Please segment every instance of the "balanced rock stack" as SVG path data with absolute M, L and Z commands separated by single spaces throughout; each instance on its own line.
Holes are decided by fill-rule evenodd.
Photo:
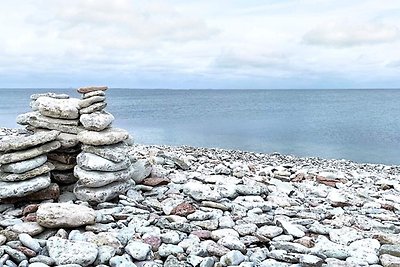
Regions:
M 40 191 L 47 190 L 51 184 L 50 173 L 54 168 L 54 165 L 48 162 L 46 154 L 57 149 L 61 146 L 60 142 L 55 140 L 59 136 L 59 131 L 53 131 L 30 134 L 21 134 L 2 137 L 0 140 L 0 198 L 1 202 L 5 200 L 16 199 L 28 196 Z M 55 184 L 57 193 L 59 188 Z
M 78 181 L 75 186 L 74 193 L 78 199 L 91 202 L 102 202 L 112 199 L 125 192 L 130 185 L 128 181 L 133 176 L 134 170 L 129 159 L 126 141 L 129 137 L 128 132 L 122 129 L 112 128 L 111 125 L 115 117 L 103 109 L 106 107 L 105 96 L 105 92 L 108 88 L 103 86 L 101 87 L 82 87 L 77 90 L 82 94 L 82 103 L 88 103 L 86 107 L 80 110 L 80 122 L 86 130 L 79 133 L 77 137 L 82 144 L 82 151 L 77 158 L 77 164 L 74 169 L 74 173 Z
M 30 105 L 33 111 L 17 116 L 17 124 L 25 125 L 28 130 L 35 132 L 48 132 L 52 130 L 56 130 L 60 132 L 57 139 L 61 144 L 60 148 L 52 152 L 47 155 L 50 162 L 54 165 L 54 169 L 51 173 L 52 179 L 56 182 L 63 185 L 76 183 L 76 179 L 73 174 L 73 169 L 76 164 L 76 157 L 81 151 L 77 136 L 78 133 L 84 130 L 79 124 L 79 120 L 80 110 L 86 108 L 86 103 L 81 102 L 80 99 L 72 98 L 65 94 L 46 93 L 42 94 L 35 94 L 31 96 L 31 101 Z

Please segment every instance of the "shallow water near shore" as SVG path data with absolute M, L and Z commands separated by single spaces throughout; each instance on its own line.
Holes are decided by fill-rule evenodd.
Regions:
M 107 93 L 108 110 L 116 117 L 115 126 L 124 128 L 130 131 L 138 143 L 149 144 L 182 145 L 213 147 L 270 153 L 276 151 L 284 154 L 353 160 L 359 162 L 393 164 L 398 165 L 400 161 L 400 90 L 150 90 L 128 89 L 110 89 Z M 74 97 L 79 97 L 74 89 L 0 89 L 0 127 L 17 127 L 15 119 L 18 114 L 29 111 L 29 96 L 34 93 L 53 91 L 67 93 Z

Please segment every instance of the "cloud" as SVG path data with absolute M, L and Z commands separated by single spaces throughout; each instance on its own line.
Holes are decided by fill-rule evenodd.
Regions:
M 320 26 L 306 33 L 303 37 L 303 42 L 312 45 L 336 47 L 350 47 L 364 45 L 368 45 L 386 43 L 396 41 L 400 39 L 400 30 L 395 26 L 387 25 L 380 23 L 369 22 L 363 23 L 330 23 L 324 26 Z

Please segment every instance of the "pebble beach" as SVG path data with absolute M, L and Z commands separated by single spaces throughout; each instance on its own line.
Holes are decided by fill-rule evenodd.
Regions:
M 114 118 L 102 109 L 106 107 L 104 94 L 87 89 L 88 99 L 98 97 L 96 101 L 81 100 L 88 105 L 77 109 L 76 114 L 85 109 L 84 121 L 73 126 L 71 117 L 67 128 L 61 121 L 51 121 L 42 114 L 31 115 L 24 122 L 28 129 L 0 129 L 1 166 L 0 211 L 0 266 L 31 266 L 35 267 L 58 266 L 130 266 L 134 267 L 167 266 L 221 267 L 230 266 L 256 267 L 261 266 L 377 266 L 391 267 L 400 266 L 400 167 L 380 164 L 361 164 L 346 160 L 331 160 L 319 158 L 302 158 L 276 153 L 268 154 L 183 146 L 179 147 L 135 144 L 123 130 L 109 128 Z M 22 155 L 25 161 L 33 164 L 31 158 L 37 158 L 33 170 L 13 174 Z M 37 177 L 44 181 L 40 189 L 37 184 L 24 186 Z M 14 137 L 25 141 L 16 145 L 9 142 Z M 67 173 L 69 180 L 62 180 L 60 173 Z M 72 160 L 57 165 L 59 158 Z M 47 116 L 59 120 L 54 114 L 48 112 Z M 62 133 L 66 129 L 79 129 L 68 133 Z M 73 142 L 75 135 L 81 146 Z M 36 129 L 47 127 L 46 131 Z

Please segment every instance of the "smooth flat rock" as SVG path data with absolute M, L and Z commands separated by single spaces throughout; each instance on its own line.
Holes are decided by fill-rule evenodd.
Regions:
M 86 114 L 82 114 L 80 117 L 80 121 L 85 129 L 90 130 L 97 131 L 101 131 L 110 126 L 111 124 L 114 120 L 115 119 L 113 115 L 105 111 L 99 111 L 94 113 Z
M 34 158 L 18 162 L 6 164 L 0 166 L 0 171 L 4 172 L 11 173 L 19 174 L 24 173 L 39 167 L 40 166 L 47 162 L 47 156 L 44 154 Z
M 82 150 L 85 152 L 91 153 L 114 162 L 121 162 L 125 160 L 127 156 L 128 146 L 123 142 L 122 142 L 115 144 L 111 145 L 97 146 L 86 145 L 82 145 Z
M 102 187 L 96 188 L 83 187 L 78 185 L 74 188 L 74 192 L 76 196 L 79 200 L 99 203 L 114 199 L 119 196 L 117 195 L 123 194 L 129 189 L 130 185 L 125 182 L 114 182 L 110 184 Z
M 54 169 L 54 165 L 48 162 L 39 167 L 21 174 L 12 174 L 8 173 L 0 172 L 0 181 L 7 182 L 12 182 L 23 181 L 32 178 L 36 177 L 49 172 L 53 170 Z
M 95 211 L 91 208 L 85 206 L 67 203 L 45 203 L 40 205 L 36 213 L 37 217 L 37 221 L 41 226 L 49 228 L 77 227 L 81 226 L 95 223 Z
M 30 122 L 34 122 L 34 121 L 46 123 L 51 124 L 72 125 L 76 126 L 80 123 L 78 119 L 61 119 L 44 116 L 37 111 L 33 112 L 30 112 L 18 115 L 16 120 L 18 124 L 25 125 L 30 124 Z
M 96 91 L 104 91 L 108 90 L 108 87 L 106 86 L 87 86 L 85 87 L 81 87 L 77 89 L 77 92 L 83 94 L 85 94 Z
M 25 116 L 27 115 L 23 114 L 17 117 L 17 122 L 22 125 L 27 125 L 36 128 L 40 128 L 52 130 L 56 130 L 61 132 L 73 134 L 77 134 L 79 132 L 84 130 L 84 128 L 78 125 L 79 120 L 70 120 L 74 123 L 67 124 L 55 122 L 48 120 L 39 120 L 31 117 L 27 117 Z M 55 120 L 63 121 L 67 121 L 69 120 L 56 119 L 52 119 Z
M 82 95 L 82 99 L 86 99 L 94 96 L 105 96 L 105 91 L 97 90 L 96 91 L 88 92 L 90 93 L 85 93 Z
M 16 224 L 10 227 L 10 230 L 16 233 L 20 234 L 24 233 L 30 235 L 30 236 L 34 236 L 43 232 L 45 229 L 36 222 L 22 222 L 24 223 Z
M 31 135 L 11 136 L 6 136 L 0 140 L 0 152 L 18 151 L 23 150 L 55 140 L 60 133 L 57 131 L 51 131 L 44 133 L 36 133 Z
M 131 166 L 124 170 L 113 172 L 90 171 L 85 170 L 79 167 L 80 166 L 75 166 L 74 170 L 74 174 L 79 180 L 78 184 L 83 186 L 90 187 L 100 187 L 104 186 L 113 182 L 122 181 L 126 181 L 133 176 L 134 170 Z
M 125 140 L 129 137 L 129 133 L 125 130 L 117 128 L 109 128 L 100 132 L 94 131 L 84 131 L 79 133 L 78 136 L 78 140 L 82 143 L 84 144 L 97 146 L 102 145 L 108 145 L 115 144 L 121 142 Z
M 36 192 L 49 186 L 51 182 L 49 174 L 45 174 L 28 180 L 17 182 L 0 182 L 0 199 L 8 198 L 13 197 L 20 197 L 28 195 L 34 192 Z
M 78 264 L 81 266 L 88 266 L 92 265 L 96 258 L 98 254 L 98 249 L 96 245 L 92 243 L 81 241 L 73 241 L 62 239 L 58 237 L 52 237 L 48 239 L 46 245 L 50 257 L 54 259 L 57 265 L 74 264 Z
M 57 149 L 61 146 L 60 142 L 56 141 L 53 141 L 46 143 L 36 147 L 31 148 L 26 150 L 7 153 L 0 155 L 0 164 L 5 164 L 22 161 L 24 160 L 31 159 Z
M 79 116 L 79 104 L 80 100 L 75 98 L 63 99 L 57 99 L 44 96 L 46 97 L 40 97 L 36 100 L 38 103 L 38 107 L 39 111 L 42 115 L 55 118 L 70 119 L 77 119 Z
M 82 108 L 86 108 L 96 103 L 100 102 L 104 102 L 106 99 L 106 97 L 104 96 L 93 96 L 88 98 L 87 98 L 80 101 L 79 106 L 82 110 Z
M 76 134 L 72 134 L 68 133 L 60 132 L 56 139 L 58 141 L 61 143 L 61 149 L 69 148 L 77 146 L 79 143 L 78 139 Z M 48 132 L 52 130 L 41 128 L 35 128 L 31 126 L 27 126 L 30 127 L 32 127 L 32 131 L 39 133 L 40 132 Z
M 83 108 L 80 110 L 80 114 L 89 114 L 94 112 L 101 111 L 107 106 L 107 103 L 105 102 L 100 102 L 90 105 L 89 107 Z
M 48 93 L 42 93 L 32 94 L 30 97 L 31 100 L 36 100 L 40 97 L 48 97 L 58 99 L 66 99 L 70 98 L 69 95 L 65 94 L 59 94 L 51 92 L 46 92 Z
M 91 171 L 100 171 L 111 172 L 123 170 L 128 168 L 131 164 L 131 163 L 128 157 L 126 157 L 124 161 L 118 162 L 117 163 L 103 158 L 97 155 L 91 153 L 83 152 L 77 156 L 77 163 L 80 168 Z

